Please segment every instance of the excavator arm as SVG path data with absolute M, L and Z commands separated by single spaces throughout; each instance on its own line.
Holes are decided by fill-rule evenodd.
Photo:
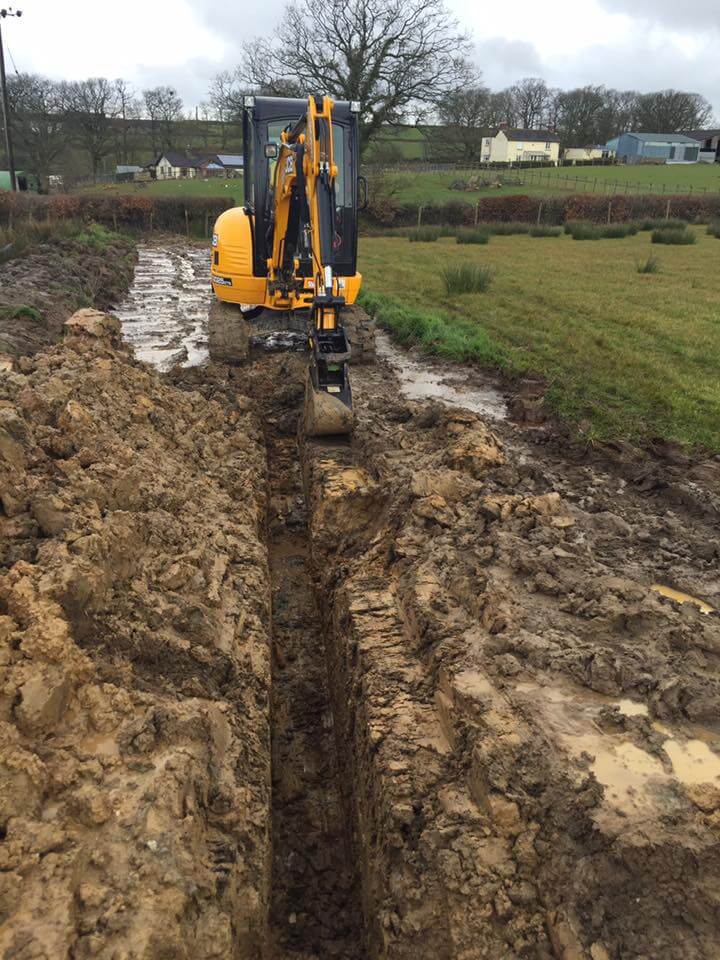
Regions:
M 337 233 L 335 187 L 338 173 L 333 154 L 333 100 L 309 96 L 306 114 L 290 130 L 283 131 L 275 169 L 271 201 L 274 207 L 270 220 L 272 232 L 272 254 L 267 263 L 269 289 L 288 293 L 305 285 L 303 275 L 313 276 L 314 292 L 310 313 L 311 329 L 309 340 L 312 353 L 307 389 L 305 429 L 311 435 L 351 432 L 353 422 L 352 399 L 348 375 L 349 347 L 340 319 L 345 300 L 340 287 L 341 280 L 334 272 L 334 254 L 339 238 Z

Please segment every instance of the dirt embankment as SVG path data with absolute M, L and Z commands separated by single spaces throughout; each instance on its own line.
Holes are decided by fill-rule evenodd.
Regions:
M 134 359 L 118 341 L 118 323 L 91 311 L 74 325 L 61 345 L 22 361 L 22 370 L 0 376 L 0 452 L 2 571 L 0 586 L 2 653 L 0 700 L 0 955 L 10 958 L 166 958 L 257 957 L 265 927 L 270 866 L 269 829 L 270 761 L 269 718 L 270 667 L 268 570 L 263 535 L 267 462 L 256 418 L 241 399 L 222 408 L 194 393 L 177 390 Z
M 62 335 L 63 324 L 76 309 L 93 306 L 103 310 L 118 302 L 128 289 L 132 280 L 135 261 L 135 246 L 129 238 L 98 228 L 89 227 L 77 236 L 35 246 L 0 266 L 0 352 L 15 356 L 34 353 L 57 342 Z
M 301 446 L 313 570 L 325 633 L 330 698 L 345 816 L 360 877 L 365 952 L 369 957 L 597 960 L 715 957 L 720 942 L 715 883 L 720 864 L 720 740 L 714 728 L 720 706 L 719 615 L 661 598 L 651 587 L 658 581 L 687 589 L 720 606 L 717 561 L 720 549 L 713 518 L 643 495 L 609 472 L 560 462 L 506 425 L 495 434 L 473 413 L 399 399 L 396 384 L 385 367 L 352 369 L 359 427 L 351 445 L 309 440 Z M 254 394 L 275 397 L 274 429 L 293 435 L 304 360 L 285 356 L 267 358 L 247 376 Z

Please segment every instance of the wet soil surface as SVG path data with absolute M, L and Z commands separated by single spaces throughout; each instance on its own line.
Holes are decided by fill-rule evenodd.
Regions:
M 347 838 L 359 876 L 364 955 L 389 957 L 538 958 L 714 957 L 720 941 L 714 910 L 714 877 L 720 867 L 720 653 L 717 509 L 718 485 L 712 461 L 699 467 L 577 450 L 545 424 L 529 427 L 507 420 L 499 388 L 479 375 L 409 357 L 380 337 L 380 362 L 352 366 L 357 426 L 352 442 L 303 441 L 296 454 L 294 434 L 301 402 L 305 359 L 301 354 L 255 351 L 250 366 L 232 371 L 233 385 L 263 407 L 270 460 L 280 464 L 273 486 L 269 545 L 276 609 L 302 610 L 300 635 L 315 634 L 320 616 L 329 675 L 329 714 L 323 693 L 306 704 L 334 730 L 344 823 L 328 835 Z M 276 662 L 274 838 L 283 854 L 274 860 L 274 920 L 281 943 L 322 957 L 350 925 L 322 931 L 310 921 L 306 938 L 293 939 L 281 917 L 301 917 L 306 904 L 291 872 L 280 879 L 279 860 L 300 850 L 286 839 L 299 809 L 283 809 L 277 757 L 305 756 L 302 716 L 286 727 L 287 690 L 299 690 L 320 665 L 307 659 L 281 681 L 286 664 Z M 313 775 L 306 780 L 302 816 L 315 821 Z M 195 371 L 209 396 L 227 388 Z M 307 850 L 316 851 L 324 835 L 311 828 Z M 318 599 L 306 606 L 311 579 Z M 301 467 L 305 501 L 296 493 Z M 282 623 L 282 646 L 293 647 Z
M 122 323 L 124 336 L 138 358 L 166 371 L 175 364 L 193 366 L 208 359 L 207 332 L 208 305 L 212 296 L 209 281 L 209 255 L 205 246 L 165 246 L 141 244 L 138 249 L 138 259 L 134 280 L 128 296 L 114 311 Z
M 300 352 L 254 349 L 247 365 L 175 367 L 163 377 L 79 336 L 25 373 L 6 378 L 0 448 L 8 493 L 2 497 L 7 547 L 1 593 L 8 644 L 2 717 L 10 746 L 0 757 L 3 893 L 8 906 L 0 928 L 6 956 L 121 956 L 126 943 L 142 958 L 375 957 L 385 960 L 708 960 L 720 954 L 717 884 L 720 868 L 720 544 L 718 529 L 719 482 L 713 465 L 580 452 L 547 424 L 531 427 L 469 408 L 462 398 L 493 394 L 493 384 L 391 349 L 390 363 L 372 358 L 370 325 L 363 324 L 363 347 L 351 370 L 358 425 L 350 441 L 297 437 L 307 358 Z M 408 382 L 430 384 L 436 398 L 403 395 Z
M 90 239 L 65 239 L 30 247 L 6 263 L 0 263 L 0 351 L 15 357 L 30 354 L 53 345 L 62 337 L 63 324 L 76 309 L 92 305 L 104 310 L 125 296 L 132 280 L 136 249 L 130 239 L 117 234 L 100 248 Z

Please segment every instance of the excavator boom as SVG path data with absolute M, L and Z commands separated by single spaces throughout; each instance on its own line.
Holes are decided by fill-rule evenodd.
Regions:
M 335 104 L 331 98 L 311 95 L 304 101 L 263 98 L 247 98 L 244 125 L 246 168 L 245 207 L 222 214 L 215 226 L 212 277 L 216 295 L 222 300 L 277 311 L 305 311 L 308 319 L 308 342 L 311 351 L 305 409 L 305 429 L 310 435 L 350 433 L 353 425 L 352 398 L 348 374 L 349 346 L 341 321 L 343 308 L 357 296 L 361 279 L 356 270 L 357 228 L 357 105 Z M 252 277 L 227 275 L 233 252 L 236 262 L 252 263 Z M 282 114 L 287 123 L 275 118 Z M 295 117 L 286 117 L 295 108 Z

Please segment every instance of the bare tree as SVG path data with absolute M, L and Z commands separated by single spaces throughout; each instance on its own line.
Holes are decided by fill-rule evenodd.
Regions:
M 518 122 L 512 90 L 509 88 L 491 94 L 490 103 L 493 126 L 498 126 L 502 124 L 512 127 L 516 126 Z
M 62 85 L 62 92 L 67 107 L 70 130 L 79 145 L 88 152 L 91 165 L 93 181 L 95 181 L 102 161 L 110 151 L 114 135 L 112 120 L 119 116 L 120 108 L 117 92 L 115 85 L 105 78 L 91 78 L 85 81 L 66 83 Z
M 558 129 L 564 145 L 581 147 L 598 143 L 602 139 L 601 130 L 604 113 L 607 108 L 609 93 L 603 86 L 587 86 L 560 92 L 557 97 L 558 115 Z
M 143 100 L 146 113 L 151 122 L 151 138 L 153 153 L 157 153 L 159 149 L 167 149 L 173 146 L 173 124 L 183 118 L 183 101 L 172 87 L 166 86 L 159 86 L 143 91 Z
M 119 150 L 120 162 L 128 164 L 128 145 L 134 122 L 140 117 L 140 109 L 138 99 L 131 85 L 119 77 L 114 82 L 118 105 L 118 118 L 121 122 Z
M 513 100 L 514 111 L 518 123 L 522 129 L 532 129 L 540 126 L 544 121 L 547 108 L 551 97 L 551 93 L 544 79 L 531 77 L 520 80 L 509 89 Z
M 665 132 L 677 132 L 702 128 L 712 119 L 712 108 L 709 102 L 699 94 L 668 89 L 661 91 L 640 95 L 637 100 L 637 129 L 646 131 Z
M 637 111 L 639 95 L 637 91 L 628 90 L 622 91 L 611 89 L 606 91 L 606 103 L 599 120 L 598 137 L 598 143 L 604 143 L 621 132 L 637 129 Z
M 478 83 L 469 87 L 461 87 L 442 98 L 437 107 L 437 113 L 441 124 L 437 136 L 442 139 L 445 145 L 451 144 L 458 148 L 463 158 L 469 160 L 477 159 L 481 156 L 483 136 L 494 119 L 494 112 L 491 100 L 492 96 L 488 88 Z
M 67 142 L 65 123 L 65 104 L 59 84 L 43 76 L 23 73 L 8 78 L 8 96 L 10 101 L 14 135 L 18 144 L 35 173 L 45 182 L 50 172 L 53 164 L 63 151 Z
M 361 104 L 361 131 L 362 147 L 383 123 L 399 122 L 410 109 L 436 102 L 443 94 L 456 88 L 471 75 L 465 57 L 470 45 L 441 0 L 332 0 L 319 6 L 311 0 L 293 0 L 286 10 L 278 30 L 272 38 L 256 40 L 246 44 L 238 75 L 241 81 L 268 92 L 295 90 L 301 95 L 313 92 L 326 93 L 338 99 L 357 101 Z

